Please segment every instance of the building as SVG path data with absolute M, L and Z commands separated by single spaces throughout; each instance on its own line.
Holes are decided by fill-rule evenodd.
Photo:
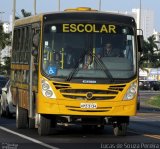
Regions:
M 141 9 L 141 12 L 140 9 L 132 9 L 131 15 L 135 18 L 137 24 L 137 28 L 140 29 L 144 30 L 143 31 L 143 35 L 145 40 L 147 40 L 148 37 L 153 35 L 154 29 L 154 12 L 152 10 L 146 9 Z
M 154 29 L 154 12 L 152 10 L 146 9 L 141 9 L 141 11 L 140 11 L 139 7 L 138 9 L 132 9 L 132 11 L 128 12 L 129 11 L 122 12 L 124 11 L 108 11 L 110 12 L 123 14 L 128 15 L 134 17 L 135 20 L 137 24 L 137 29 L 142 29 L 143 31 L 143 35 L 145 40 L 147 40 L 148 37 L 153 35 Z M 139 32 L 138 33 L 139 35 Z

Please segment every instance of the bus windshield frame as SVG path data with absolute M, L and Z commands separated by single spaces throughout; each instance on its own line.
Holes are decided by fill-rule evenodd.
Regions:
M 136 61 L 137 59 L 136 32 L 134 27 L 128 24 L 115 23 L 111 23 L 102 21 L 97 21 L 75 20 L 73 21 L 65 21 L 61 22 L 57 21 L 51 21 L 45 22 L 43 27 L 43 31 L 42 58 L 42 68 L 42 74 L 46 77 L 55 80 L 59 80 L 64 81 L 68 79 L 72 75 L 69 81 L 73 82 L 79 80 L 90 79 L 98 81 L 98 80 L 108 81 L 112 79 L 120 81 L 124 81 L 133 79 L 137 74 L 137 65 Z M 104 54 L 104 46 L 108 43 L 114 45 L 115 52 L 120 48 L 120 52 L 123 56 L 114 55 L 105 57 Z M 73 56 L 72 65 L 71 67 L 64 65 L 68 64 L 67 59 L 67 52 L 71 55 L 77 54 L 77 56 Z M 85 69 L 83 65 L 87 61 L 87 57 L 91 59 L 92 62 L 94 62 L 94 69 L 91 64 L 89 69 Z M 127 51 L 130 55 L 130 59 L 128 61 L 127 55 Z M 49 58 L 50 63 L 46 64 Z M 117 27 L 117 31 L 116 31 L 115 27 Z M 48 66 L 46 68 L 45 64 Z M 128 52 L 130 49 L 130 53 Z M 106 27 L 105 29 L 104 24 Z

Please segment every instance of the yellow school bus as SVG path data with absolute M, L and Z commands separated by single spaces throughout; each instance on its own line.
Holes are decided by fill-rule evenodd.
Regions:
M 134 18 L 124 15 L 97 11 L 90 8 L 82 7 L 74 9 L 68 9 L 62 12 L 41 14 L 17 20 L 15 23 L 12 50 L 11 77 L 11 86 L 13 102 L 16 107 L 16 128 L 38 128 L 39 135 L 48 135 L 51 129 L 55 130 L 57 125 L 64 124 L 64 125 L 75 124 L 81 125 L 84 129 L 89 128 L 101 130 L 109 123 L 113 126 L 114 135 L 126 135 L 127 129 L 129 122 L 129 117 L 136 115 L 137 105 L 138 79 L 138 53 L 141 48 L 141 36 L 137 36 L 137 30 Z M 110 51 L 106 50 L 109 46 Z

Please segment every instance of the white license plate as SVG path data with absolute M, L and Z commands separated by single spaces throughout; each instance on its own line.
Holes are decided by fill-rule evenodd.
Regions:
M 85 108 L 90 109 L 96 109 L 97 108 L 97 104 L 95 103 L 81 103 L 80 106 L 80 108 L 84 108 L 87 109 Z

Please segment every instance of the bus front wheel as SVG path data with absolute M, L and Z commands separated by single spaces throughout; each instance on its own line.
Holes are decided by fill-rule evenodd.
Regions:
M 48 117 L 44 115 L 40 114 L 39 117 L 38 132 L 39 135 L 41 136 L 45 135 L 49 135 L 51 127 L 51 119 Z
M 113 131 L 115 136 L 126 136 L 128 124 L 126 123 L 123 123 L 113 126 Z

